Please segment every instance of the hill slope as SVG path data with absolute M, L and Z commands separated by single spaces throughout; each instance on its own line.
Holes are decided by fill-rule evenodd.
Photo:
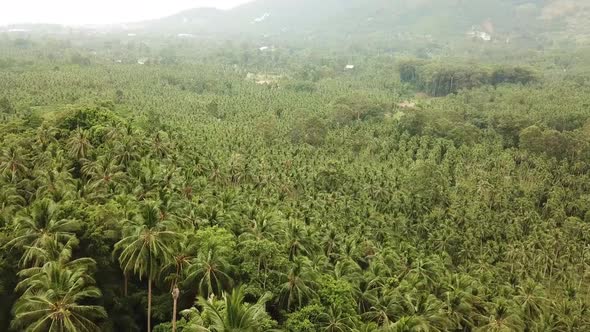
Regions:
M 258 35 L 292 37 L 313 36 L 317 38 L 338 36 L 345 37 L 365 34 L 369 32 L 387 35 L 405 33 L 432 35 L 436 38 L 453 38 L 462 37 L 474 27 L 484 30 L 489 33 L 503 36 L 552 34 L 586 35 L 589 30 L 590 5 L 583 0 L 395 0 L 258 0 L 227 11 L 211 9 L 200 9 L 190 10 L 159 20 L 143 23 L 140 28 L 156 33 L 188 33 L 200 35 L 214 35 L 234 36 Z

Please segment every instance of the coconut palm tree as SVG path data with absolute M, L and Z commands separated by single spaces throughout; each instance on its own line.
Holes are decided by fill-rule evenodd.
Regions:
M 24 150 L 16 146 L 12 145 L 5 149 L 0 156 L 0 174 L 5 175 L 10 177 L 13 182 L 18 178 L 23 176 L 28 173 L 29 169 L 25 155 Z
M 362 316 L 363 318 L 376 323 L 381 326 L 388 327 L 395 318 L 397 314 L 395 304 L 396 306 L 395 299 L 389 294 L 384 294 L 374 298 L 370 298 L 372 305 Z
M 487 332 L 499 332 L 520 331 L 524 331 L 524 324 L 523 320 L 510 302 L 505 301 L 501 301 L 498 303 L 493 304 L 493 312 L 491 316 L 487 317 L 487 321 L 481 327 L 476 329 L 476 331 Z
M 70 173 L 66 171 L 62 171 L 55 169 L 51 169 L 49 170 L 45 169 L 42 171 L 33 172 L 36 178 L 36 182 L 38 186 L 35 194 L 39 198 L 49 197 L 56 202 L 75 197 L 76 191 L 76 184 Z
M 295 221 L 290 221 L 285 229 L 285 239 L 288 246 L 289 254 L 289 259 L 293 261 L 295 257 L 301 254 L 305 254 L 309 253 L 309 239 L 306 235 L 305 229 L 304 225 L 300 223 Z
M 12 323 L 13 328 L 28 332 L 58 332 L 101 331 L 94 321 L 95 320 L 106 318 L 106 313 L 103 307 L 92 305 L 86 305 L 77 303 L 90 298 L 96 298 L 100 296 L 100 291 L 94 287 L 87 287 L 82 289 L 70 288 L 66 294 L 59 295 L 50 290 L 41 294 L 24 297 L 17 302 L 14 307 L 15 317 Z
M 290 271 L 280 276 L 284 282 L 280 286 L 280 301 L 284 306 L 287 311 L 297 307 L 301 307 L 305 302 L 315 296 L 314 286 L 315 288 L 315 273 L 311 268 L 309 260 L 303 257 L 297 257 L 291 265 Z
M 101 329 L 96 325 L 96 321 L 107 317 L 106 312 L 101 306 L 89 305 L 87 301 L 101 296 L 100 290 L 94 286 L 94 279 L 88 274 L 88 270 L 94 262 L 90 259 L 83 259 L 66 262 L 71 256 L 71 248 L 66 248 L 61 254 L 59 260 L 46 263 L 42 268 L 33 268 L 20 273 L 21 276 L 27 276 L 17 288 L 26 288 L 24 293 L 14 306 L 15 317 L 12 323 L 13 328 L 31 332 L 52 331 L 59 332 L 100 331 Z
M 416 321 L 420 321 L 422 325 L 427 326 L 427 331 L 444 331 L 448 329 L 449 325 L 449 321 L 443 307 L 443 303 L 434 296 L 434 295 L 414 289 L 409 291 L 401 289 L 404 286 L 400 286 L 400 288 L 395 291 L 395 306 L 398 317 L 406 317 L 411 318 Z
M 18 276 L 22 279 L 16 286 L 16 291 L 22 291 L 25 295 L 37 293 L 49 289 L 58 290 L 63 277 L 62 272 L 66 270 L 72 272 L 73 276 L 68 276 L 72 279 L 78 279 L 92 285 L 95 283 L 94 279 L 89 275 L 89 271 L 95 269 L 96 263 L 92 258 L 84 257 L 72 260 L 73 249 L 78 246 L 79 241 L 74 238 L 64 245 L 54 240 L 49 244 L 47 249 L 37 248 L 38 256 L 43 257 L 46 262 L 43 266 L 24 269 L 18 272 Z
M 229 288 L 233 284 L 233 280 L 230 275 L 232 267 L 226 259 L 217 253 L 217 251 L 213 249 L 209 249 L 207 252 L 201 253 L 194 259 L 188 270 L 187 280 L 197 282 L 197 288 L 200 294 L 208 297 L 213 294 L 217 295 L 221 295 L 223 291 Z
M 124 236 L 120 241 L 115 244 L 114 254 L 118 256 L 118 260 L 124 273 L 132 272 L 140 277 L 138 278 L 146 277 L 148 282 L 148 295 L 147 324 L 148 332 L 151 332 L 151 316 L 152 284 L 166 261 L 170 261 L 173 256 L 173 246 L 182 241 L 183 237 L 181 233 L 175 231 L 176 225 L 166 220 L 160 221 L 160 213 L 155 202 L 147 202 L 142 208 L 141 212 L 136 222 L 124 228 Z
M 353 331 L 354 326 L 354 322 L 352 318 L 349 314 L 343 313 L 342 310 L 332 305 L 328 310 L 328 311 L 323 313 L 318 317 L 322 331 L 329 332 L 340 332 Z
M 90 179 L 88 188 L 94 193 L 99 193 L 106 194 L 113 193 L 118 185 L 124 184 L 126 180 L 126 176 L 123 172 L 122 166 L 116 164 L 114 160 L 108 157 L 102 157 L 94 161 L 85 163 L 82 169 L 82 173 Z
M 93 147 L 90 141 L 89 134 L 87 131 L 80 128 L 77 128 L 69 139 L 67 143 L 68 150 L 71 156 L 77 160 L 81 160 L 87 157 L 90 151 Z
M 25 252 L 21 259 L 21 266 L 26 266 L 30 265 L 37 266 L 45 262 L 44 257 L 38 255 L 38 249 L 46 249 L 55 241 L 59 243 L 66 243 L 75 237 L 74 232 L 80 228 L 79 222 L 75 220 L 62 219 L 59 214 L 59 205 L 48 199 L 38 201 L 18 215 L 14 222 L 15 237 L 7 243 L 7 246 L 22 248 Z
M 546 311 L 548 301 L 542 288 L 537 283 L 532 280 L 527 280 L 524 284 L 517 287 L 518 293 L 514 298 L 516 302 L 521 308 L 524 317 L 527 322 L 533 321 L 541 315 L 545 313 Z
M 177 309 L 177 305 L 180 294 L 179 282 L 185 278 L 186 271 L 191 264 L 193 257 L 188 252 L 190 248 L 190 242 L 185 239 L 181 245 L 177 247 L 178 251 L 173 256 L 171 261 L 165 263 L 162 269 L 161 274 L 165 276 L 164 279 L 166 282 L 170 282 L 170 290 L 173 300 L 172 326 L 174 331 L 176 331 Z
M 199 304 L 203 307 L 204 313 L 211 321 L 209 329 L 215 332 L 256 332 L 263 331 L 263 323 L 269 318 L 264 305 L 273 297 L 269 292 L 264 295 L 254 304 L 244 304 L 245 292 L 243 285 L 233 289 L 230 294 L 224 293 L 220 303 L 216 303 L 211 300 L 207 300 L 203 297 L 199 298 Z
M 15 186 L 3 184 L 0 190 L 0 227 L 1 227 L 9 223 L 12 219 L 17 209 L 18 209 L 26 204 L 25 200 L 18 192 Z

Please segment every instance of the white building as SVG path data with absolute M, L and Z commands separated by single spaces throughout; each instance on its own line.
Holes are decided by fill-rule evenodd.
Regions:
M 264 13 L 262 16 L 258 17 L 253 20 L 253 23 L 260 23 L 264 21 L 269 17 L 272 15 L 269 13 Z
M 471 32 L 469 32 L 466 34 L 472 38 L 488 42 L 492 40 L 492 36 L 489 33 L 482 31 L 479 30 L 474 27 Z

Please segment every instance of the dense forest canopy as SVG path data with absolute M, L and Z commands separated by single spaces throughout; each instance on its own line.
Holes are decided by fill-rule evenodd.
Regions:
M 97 34 L 82 30 L 49 33 L 55 26 L 0 34 L 0 331 L 215 331 L 590 331 L 590 51 L 582 38 L 565 38 L 559 28 L 534 39 L 520 33 L 518 43 L 467 36 L 460 21 L 460 35 L 443 40 L 417 33 L 389 37 L 384 28 L 351 27 L 357 34 L 324 41 L 288 33 L 263 49 L 260 37 L 170 37 L 146 32 L 144 36 L 112 31 Z M 518 6 L 520 15 L 558 15 L 559 1 L 499 1 L 499 6 L 485 1 L 442 1 L 437 4 L 476 13 L 476 4 L 497 9 Z M 349 0 L 328 20 L 307 19 L 326 28 L 323 38 L 338 34 L 338 24 L 375 9 Z M 225 14 L 251 16 L 265 6 L 284 6 L 288 10 L 309 11 L 307 2 L 258 1 Z M 429 1 L 394 1 L 406 11 L 438 8 Z M 319 17 L 336 2 L 328 0 L 315 10 Z M 427 19 L 444 20 L 427 11 L 420 26 L 428 31 Z M 171 18 L 149 23 L 165 34 L 174 30 L 158 29 Z M 202 20 L 222 14 L 210 9 Z M 374 17 L 378 24 L 387 26 L 386 17 Z

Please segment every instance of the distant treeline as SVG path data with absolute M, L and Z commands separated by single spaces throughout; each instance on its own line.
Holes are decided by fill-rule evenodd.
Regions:
M 433 61 L 412 59 L 399 62 L 398 67 L 401 81 L 405 83 L 409 83 L 413 85 L 418 89 L 433 96 L 444 96 L 455 93 L 463 89 L 470 89 L 486 85 L 496 85 L 504 83 L 521 84 L 526 84 L 536 82 L 539 78 L 537 74 L 534 70 L 525 67 L 515 66 L 507 66 L 487 67 L 482 65 L 470 64 L 458 64 L 444 63 Z

